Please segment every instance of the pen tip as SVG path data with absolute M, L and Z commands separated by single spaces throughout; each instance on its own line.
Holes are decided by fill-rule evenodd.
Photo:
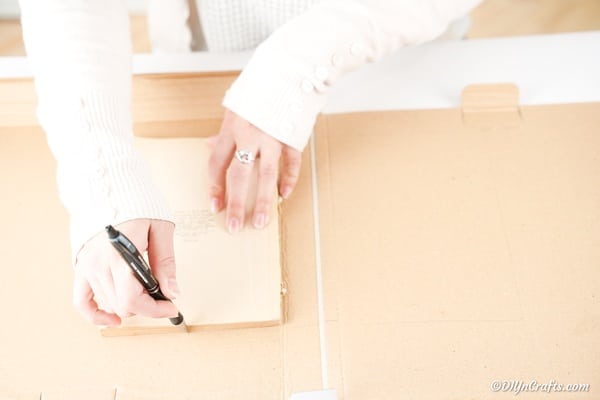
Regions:
M 117 231 L 110 225 L 109 225 L 105 228 L 108 234 L 109 238 L 113 239 L 117 237 L 118 235 L 118 231 Z
M 183 323 L 184 323 L 184 319 L 182 314 L 179 312 L 177 316 L 173 318 L 170 318 L 171 323 L 174 325 L 179 325 Z

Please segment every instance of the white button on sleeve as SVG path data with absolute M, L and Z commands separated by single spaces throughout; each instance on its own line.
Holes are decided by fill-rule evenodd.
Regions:
M 365 48 L 363 44 L 359 42 L 356 42 L 352 44 L 350 48 L 350 54 L 354 56 L 359 56 L 363 54 L 365 50 Z
M 315 76 L 318 80 L 323 81 L 325 81 L 329 76 L 329 71 L 327 67 L 323 66 L 319 66 L 315 68 Z
M 308 79 L 304 79 L 301 83 L 301 88 L 303 92 L 307 93 L 307 94 L 312 92 L 314 89 L 314 87 L 312 83 Z
M 97 178 L 102 178 L 105 176 L 106 172 L 106 168 L 102 167 L 103 166 L 98 166 L 95 171 Z
M 343 65 L 344 61 L 344 57 L 342 54 L 338 53 L 334 53 L 331 58 L 331 62 L 334 67 L 340 67 Z

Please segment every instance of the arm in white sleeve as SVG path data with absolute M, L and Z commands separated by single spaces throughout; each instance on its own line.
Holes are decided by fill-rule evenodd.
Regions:
M 37 116 L 46 133 L 49 145 L 58 163 L 57 175 L 61 200 L 71 215 L 71 233 L 73 256 L 77 253 L 84 243 L 107 225 L 138 218 L 171 219 L 166 203 L 152 183 L 146 165 L 134 148 L 130 107 L 131 99 L 131 49 L 128 18 L 125 2 L 117 0 L 21 0 L 22 21 L 25 44 L 34 73 L 38 101 Z
M 248 64 L 226 94 L 223 105 L 280 141 L 299 150 L 304 148 L 311 134 L 317 115 L 325 105 L 327 89 L 342 75 L 368 62 L 374 62 L 404 46 L 410 46 L 432 40 L 441 35 L 452 21 L 467 14 L 480 0 L 326 0 L 312 7 L 305 13 L 282 26 L 260 45 Z

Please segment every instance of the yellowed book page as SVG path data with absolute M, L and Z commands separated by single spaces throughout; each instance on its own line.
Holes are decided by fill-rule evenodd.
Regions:
M 176 227 L 174 240 L 178 282 L 182 293 L 175 302 L 183 315 L 188 327 L 264 326 L 279 323 L 281 316 L 281 275 L 278 222 L 276 200 L 274 204 L 269 225 L 260 231 L 250 225 L 256 180 L 254 175 L 249 201 L 245 228 L 239 233 L 232 235 L 225 229 L 224 212 L 215 215 L 211 213 L 207 191 L 207 165 L 210 152 L 205 138 L 136 138 L 136 145 L 147 161 L 155 181 L 167 199 L 174 213 Z M 123 320 L 122 327 L 103 329 L 103 335 L 158 333 L 182 330 L 171 325 L 168 319 L 153 319 L 134 316 Z

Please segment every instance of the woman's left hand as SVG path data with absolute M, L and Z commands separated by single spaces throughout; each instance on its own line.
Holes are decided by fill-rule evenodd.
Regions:
M 252 213 L 252 225 L 259 230 L 269 223 L 271 209 L 275 198 L 275 190 L 277 185 L 279 195 L 284 199 L 288 198 L 298 181 L 301 165 L 301 152 L 278 141 L 230 110 L 226 110 L 220 131 L 214 138 L 212 153 L 209 162 L 209 190 L 211 209 L 216 213 L 226 207 L 226 224 L 230 233 L 237 233 L 244 225 L 252 170 L 255 166 L 254 159 L 261 159 L 257 164 L 258 172 L 258 183 L 254 209 Z M 229 187 L 229 193 L 225 192 Z

